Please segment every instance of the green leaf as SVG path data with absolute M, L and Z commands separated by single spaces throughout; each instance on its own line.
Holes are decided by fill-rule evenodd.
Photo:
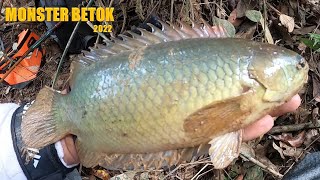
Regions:
M 216 17 L 212 20 L 214 20 L 214 24 L 216 25 L 220 25 L 226 29 L 228 36 L 229 37 L 235 37 L 235 27 L 228 21 L 223 19 L 217 18 Z
M 317 41 L 305 38 L 301 38 L 300 41 L 303 43 L 308 47 L 318 52 L 320 52 L 320 45 L 319 41 Z
M 315 46 L 320 43 L 320 34 L 309 33 L 310 38 L 313 40 L 314 40 L 314 46 Z
M 244 180 L 261 180 L 265 179 L 263 177 L 263 172 L 261 168 L 259 166 L 255 165 L 250 167 L 249 167 L 244 178 Z
M 259 22 L 262 17 L 262 15 L 260 11 L 252 10 L 247 10 L 245 13 L 246 17 L 250 19 L 251 21 L 255 22 Z

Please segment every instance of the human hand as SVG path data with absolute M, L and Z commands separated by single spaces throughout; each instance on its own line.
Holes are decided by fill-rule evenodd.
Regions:
M 280 116 L 286 113 L 294 111 L 299 107 L 301 103 L 301 99 L 299 95 L 295 95 L 292 99 L 278 108 L 273 112 L 268 115 L 265 116 L 244 129 L 243 137 L 243 141 L 248 141 L 256 138 L 266 133 L 273 127 L 274 123 L 274 121 L 272 117 L 275 117 Z
M 67 135 L 67 136 L 60 140 L 63 150 L 64 154 L 63 158 L 64 162 L 68 165 L 71 165 L 80 163 L 80 162 L 75 145 L 74 140 L 72 135 Z

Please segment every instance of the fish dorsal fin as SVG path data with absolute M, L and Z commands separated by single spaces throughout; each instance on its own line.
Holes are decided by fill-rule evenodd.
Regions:
M 101 46 L 101 45 L 96 48 L 92 48 L 90 53 L 87 57 L 93 61 L 99 60 L 98 56 L 108 57 L 125 51 L 132 51 L 145 46 L 179 40 L 197 38 L 220 38 L 235 37 L 235 28 L 231 23 L 226 20 L 215 18 L 213 26 L 209 25 L 204 19 L 201 23 L 196 23 L 192 21 L 192 26 L 184 22 L 178 21 L 179 25 L 174 25 L 168 22 L 167 23 L 160 20 L 157 20 L 158 23 L 145 23 L 148 28 L 141 28 L 139 27 L 133 30 L 124 32 L 125 33 L 121 34 L 116 38 L 111 38 L 111 40 L 107 42 L 105 46 Z
M 167 23 L 157 19 L 157 22 L 149 23 L 145 23 L 148 28 L 141 28 L 139 27 L 133 30 L 124 32 L 125 33 L 121 34 L 116 38 L 111 38 L 111 40 L 106 42 L 105 41 L 106 45 L 98 45 L 94 48 L 89 48 L 91 52 L 87 51 L 82 51 L 82 54 L 78 56 L 76 60 L 74 60 L 70 80 L 70 85 L 72 86 L 74 80 L 74 76 L 79 72 L 82 72 L 79 69 L 98 61 L 109 59 L 107 57 L 111 56 L 127 51 L 135 51 L 140 48 L 151 45 L 155 44 L 164 43 L 171 41 L 177 41 L 185 39 L 200 38 L 220 38 L 235 37 L 235 29 L 233 25 L 226 20 L 215 18 L 214 21 L 213 26 L 209 25 L 205 20 L 201 20 L 203 23 L 196 23 L 192 21 L 192 26 L 184 22 L 178 21 L 179 25 L 174 25 L 168 22 Z

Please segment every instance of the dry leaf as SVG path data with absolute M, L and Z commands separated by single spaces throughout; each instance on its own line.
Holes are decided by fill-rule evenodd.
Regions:
M 297 148 L 291 147 L 280 141 L 279 144 L 280 142 L 280 147 L 283 151 L 282 150 L 283 154 L 283 155 L 291 157 L 295 157 L 297 160 L 298 158 L 303 151 L 303 149 L 301 148 Z
M 307 109 L 303 107 L 300 106 L 293 114 L 294 114 L 294 119 L 296 124 L 305 123 L 310 119 L 306 118 L 312 113 Z
M 235 8 L 230 14 L 228 20 L 228 21 L 234 25 L 235 27 L 239 26 L 242 22 L 243 20 L 237 18 L 237 12 Z
M 258 161 L 265 165 L 271 169 L 272 169 L 277 172 L 279 172 L 279 170 L 276 165 L 274 165 L 266 156 L 262 156 L 258 155 L 256 157 Z
M 309 145 L 313 142 L 311 141 L 314 141 L 315 137 L 319 135 L 319 133 L 317 129 L 312 129 L 308 131 L 307 130 L 306 137 L 304 143 L 304 145 L 308 146 Z
M 314 99 L 318 102 L 320 102 L 320 83 L 319 78 L 316 74 L 312 74 L 312 78 L 313 90 L 313 95 Z
M 286 14 L 281 14 L 279 18 L 282 25 L 283 24 L 288 30 L 288 32 L 292 32 L 294 29 L 294 24 L 295 26 L 294 19 L 295 18 L 285 15 Z
M 235 9 L 237 4 L 236 0 L 228 0 L 228 4 L 230 5 L 232 9 Z
M 303 43 L 299 43 L 298 48 L 300 51 L 305 52 L 305 50 L 307 46 Z
M 290 133 L 283 133 L 279 135 L 272 135 L 272 137 L 276 140 L 282 141 L 286 141 L 286 138 L 287 140 L 289 136 L 290 137 L 292 138 L 292 134 Z
M 283 152 L 283 149 L 276 145 L 274 141 L 272 145 L 274 149 L 278 151 L 282 159 L 285 159 Z
M 268 147 L 269 147 L 269 145 L 267 142 L 264 146 L 260 144 L 257 145 L 255 149 L 256 156 L 266 156 Z
M 10 90 L 11 90 L 11 86 L 9 86 L 6 88 L 5 95 L 9 94 Z
M 292 9 L 297 9 L 298 7 L 298 2 L 295 0 L 289 0 L 289 3 Z
M 237 12 L 237 18 L 241 18 L 241 17 L 245 16 L 245 13 L 247 10 L 254 9 L 255 4 L 256 5 L 254 1 L 250 0 L 239 0 L 236 8 Z
M 305 131 L 303 131 L 291 139 L 288 139 L 287 142 L 293 147 L 300 147 L 303 143 L 305 139 Z
M 242 143 L 240 149 L 241 154 L 243 154 L 247 157 L 253 157 L 253 158 L 255 157 L 255 153 L 252 147 L 251 147 L 247 144 L 246 143 Z
M 257 145 L 255 149 L 256 159 L 262 163 L 263 164 L 277 172 L 279 172 L 279 171 L 278 167 L 271 162 L 266 156 L 267 151 L 269 146 L 268 147 L 268 143 L 264 146 L 263 146 L 259 144 Z
M 120 174 L 111 178 L 110 180 L 130 180 L 134 179 L 135 174 L 136 176 L 137 171 L 127 171 L 127 172 Z
M 244 178 L 244 180 L 260 180 L 264 179 L 263 176 L 263 172 L 261 168 L 262 167 L 256 166 L 258 165 L 254 165 L 248 168 Z
M 291 147 L 280 141 L 279 143 L 280 147 L 278 146 L 273 142 L 273 148 L 278 151 L 282 159 L 285 159 L 284 155 L 285 156 L 293 157 L 297 159 L 298 159 L 298 158 L 301 154 L 304 151 L 302 150 L 304 149 L 300 148 Z
M 241 174 L 237 176 L 235 180 L 243 180 L 244 176 L 245 175 Z
M 318 118 L 319 114 L 319 108 L 317 107 L 313 109 L 312 112 L 312 120 L 313 124 L 317 123 Z
M 111 178 L 109 174 L 106 170 L 94 170 L 94 176 L 95 176 L 103 180 L 109 180 Z
M 272 137 L 277 140 L 279 140 L 285 143 L 289 144 L 293 147 L 300 147 L 303 143 L 305 139 L 305 133 L 306 135 L 305 131 L 303 131 L 294 137 L 289 133 L 282 133 L 281 135 L 273 136 Z
M 149 174 L 148 172 L 143 172 L 145 173 L 141 173 L 139 179 L 140 180 L 149 180 L 150 179 Z
M 292 33 L 295 34 L 301 35 L 305 35 L 312 32 L 316 29 L 316 26 L 308 26 L 310 27 L 306 27 L 298 29 L 294 29 Z

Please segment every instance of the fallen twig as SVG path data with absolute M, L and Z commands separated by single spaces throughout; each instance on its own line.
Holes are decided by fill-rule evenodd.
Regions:
M 201 168 L 201 170 L 194 175 L 191 180 L 195 180 L 198 176 L 207 166 L 211 165 L 212 164 L 207 164 Z
M 2 27 L 6 27 L 16 25 L 23 24 L 27 24 L 31 22 L 29 21 L 25 21 L 23 22 L 19 22 L 5 23 L 3 21 L 4 25 L 3 23 Z M 1 26 L 1 21 L 0 24 Z
M 170 23 L 173 23 L 173 14 L 174 4 L 174 0 L 171 0 L 171 4 L 170 13 Z
M 163 178 L 162 179 L 162 180 L 166 179 L 179 169 L 188 165 L 194 165 L 208 163 L 206 164 L 212 165 L 210 160 L 207 159 L 209 158 L 206 158 L 199 160 L 195 162 L 187 163 L 179 164 L 176 168 L 171 171 Z
M 0 18 L 1 16 L 1 12 L 4 0 L 0 0 Z
M 4 25 L 5 20 L 4 22 L 4 18 L 3 18 L 1 19 L 0 20 L 0 25 L 1 27 L 3 23 Z
M 64 50 L 61 58 L 59 62 L 58 67 L 55 74 L 52 84 L 51 88 L 52 87 L 53 89 L 56 82 L 58 74 L 60 70 L 61 66 L 64 61 L 65 57 L 66 56 L 72 41 L 73 41 L 73 39 L 78 29 L 81 22 L 82 21 L 79 21 L 74 28 L 74 29 L 71 35 L 70 36 L 70 37 Z M 90 7 L 93 3 L 94 0 L 90 0 L 87 5 L 86 8 Z
M 3 42 L 0 36 L 0 51 L 1 51 L 5 50 Z M 1 58 L 1 57 L 0 56 L 0 58 Z
M 311 123 L 313 122 L 305 123 L 291 125 L 277 126 L 276 126 L 271 129 L 268 133 L 269 134 L 281 133 L 285 132 L 300 131 L 298 130 L 309 129 L 320 128 L 320 120 L 317 120 L 315 124 Z
M 281 179 L 283 176 L 283 175 L 271 168 L 265 165 L 256 159 L 250 156 L 249 156 L 245 153 L 240 153 L 240 157 L 246 159 L 247 159 L 253 163 L 257 165 L 270 173 L 275 176 Z
M 99 34 L 97 35 L 100 35 L 104 40 L 109 41 L 110 41 L 104 34 L 100 32 L 95 32 Z M 89 26 L 90 27 L 93 29 L 94 29 L 94 25 L 89 21 L 86 22 Z

